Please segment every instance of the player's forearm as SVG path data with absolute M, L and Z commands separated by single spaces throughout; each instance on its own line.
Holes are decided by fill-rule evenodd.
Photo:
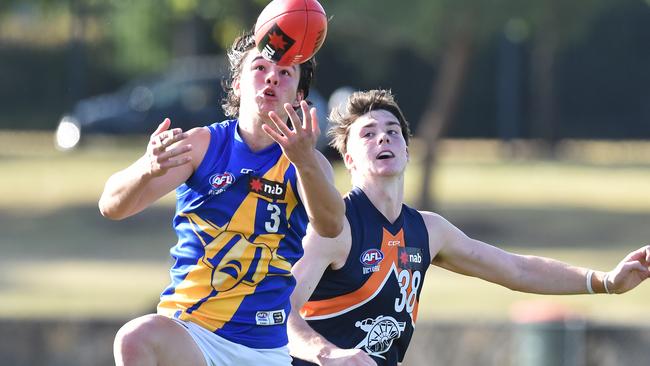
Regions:
M 553 259 L 535 256 L 517 256 L 517 263 L 520 275 L 511 283 L 510 287 L 514 290 L 525 292 L 543 294 L 554 294 L 558 295 L 567 294 L 584 294 L 589 293 L 587 283 L 587 276 L 589 269 L 570 265 Z M 591 289 L 596 293 L 606 293 L 603 283 L 606 273 L 601 271 L 593 271 L 590 281 Z
M 129 167 L 112 175 L 107 181 L 99 201 L 99 208 L 102 215 L 113 220 L 119 220 L 130 216 L 141 211 L 144 207 L 141 203 L 141 198 L 148 184 L 152 178 L 144 167 L 145 161 L 141 157 Z
M 310 223 L 316 232 L 323 237 L 336 237 L 341 231 L 343 227 L 344 207 L 343 201 L 340 194 L 328 179 L 318 163 L 315 160 L 313 163 L 307 164 L 296 168 L 303 195 L 302 199 L 306 210 L 309 217 Z
M 331 350 L 337 347 L 311 328 L 305 320 L 296 312 L 292 311 L 288 319 L 288 334 L 289 342 L 288 346 L 291 355 L 297 358 L 314 363 L 322 364 L 321 360 L 329 354 Z

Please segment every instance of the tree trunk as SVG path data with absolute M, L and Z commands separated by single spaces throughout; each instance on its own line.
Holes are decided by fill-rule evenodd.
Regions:
M 436 81 L 432 82 L 434 86 L 419 124 L 419 135 L 425 143 L 425 154 L 423 162 L 423 170 L 419 202 L 417 206 L 421 209 L 430 210 L 434 208 L 434 201 L 432 197 L 433 177 L 433 171 L 436 161 L 436 154 L 437 142 L 450 123 L 457 105 L 467 70 L 471 52 L 472 38 L 471 26 L 472 22 L 471 18 L 467 17 L 449 32 L 448 47 L 442 56 L 441 63 Z

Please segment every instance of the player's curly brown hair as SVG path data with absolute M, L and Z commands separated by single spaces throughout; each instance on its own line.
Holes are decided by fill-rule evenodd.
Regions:
M 248 52 L 255 47 L 255 41 L 254 34 L 249 31 L 235 39 L 227 54 L 229 62 L 230 73 L 228 77 L 222 81 L 222 86 L 225 92 L 222 107 L 226 116 L 235 118 L 239 116 L 240 98 L 234 92 L 232 87 L 233 81 L 240 77 L 244 59 Z M 298 91 L 302 91 L 305 99 L 307 98 L 312 81 L 316 63 L 315 58 L 311 59 L 299 65 L 300 69 L 300 78 L 298 86 Z
M 369 112 L 376 110 L 386 110 L 395 116 L 398 120 L 400 124 L 403 136 L 407 145 L 408 145 L 411 134 L 409 124 L 390 90 L 385 90 L 376 89 L 365 91 L 358 91 L 351 94 L 345 103 L 338 108 L 333 109 L 329 118 L 331 125 L 327 135 L 332 138 L 330 145 L 338 151 L 343 157 L 347 151 L 347 143 L 350 127 L 358 118 Z

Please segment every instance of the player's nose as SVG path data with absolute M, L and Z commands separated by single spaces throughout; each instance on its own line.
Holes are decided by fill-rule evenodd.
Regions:
M 270 69 L 266 76 L 265 80 L 266 84 L 277 85 L 279 81 L 278 74 L 275 70 L 271 69 Z

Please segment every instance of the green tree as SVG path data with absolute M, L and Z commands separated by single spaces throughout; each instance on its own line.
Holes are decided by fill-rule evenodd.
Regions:
M 267 2 L 262 0 L 139 0 L 134 2 L 130 1 L 113 1 L 107 9 L 106 17 L 108 35 L 114 45 L 118 64 L 123 68 L 140 72 L 149 69 L 157 70 L 166 65 L 170 58 L 200 53 L 204 48 L 199 40 L 204 39 L 207 44 L 226 49 L 237 35 L 245 29 L 250 29 L 253 25 L 257 15 Z

